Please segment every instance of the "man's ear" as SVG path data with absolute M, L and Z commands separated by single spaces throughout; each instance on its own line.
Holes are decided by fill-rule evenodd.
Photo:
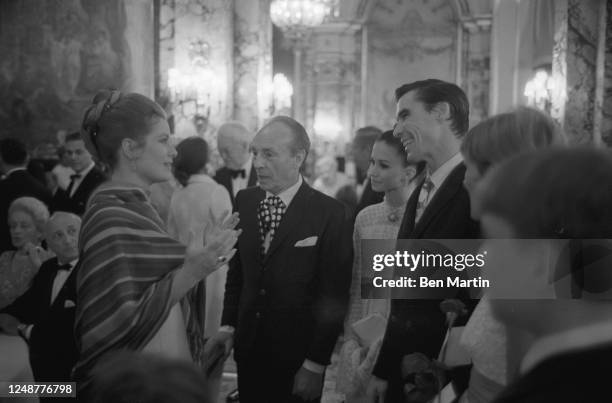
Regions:
M 306 154 L 305 150 L 298 150 L 295 155 L 296 161 L 297 159 L 297 164 L 298 168 L 301 167 L 304 162 L 306 158 Z
M 446 102 L 439 102 L 433 107 L 432 112 L 434 115 L 437 121 L 441 122 L 443 121 L 450 120 L 451 116 L 450 109 L 450 105 Z
M 416 166 L 412 165 L 409 165 L 404 168 L 405 175 L 409 182 L 411 180 L 416 176 L 417 173 L 417 169 Z

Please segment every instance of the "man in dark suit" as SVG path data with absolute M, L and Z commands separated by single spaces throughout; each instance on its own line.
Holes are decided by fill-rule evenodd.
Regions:
M 4 176 L 0 183 L 0 253 L 6 250 L 13 249 L 10 237 L 8 222 L 8 209 L 11 203 L 19 197 L 28 196 L 35 197 L 50 206 L 51 194 L 49 190 L 29 173 L 26 168 L 28 157 L 27 151 L 25 145 L 17 139 L 7 138 L 0 141 L 0 168 L 3 172 Z
M 382 134 L 381 130 L 373 126 L 368 126 L 360 128 L 356 132 L 352 143 L 351 150 L 352 156 L 356 167 L 357 183 L 362 185 L 362 189 L 358 204 L 355 212 L 355 216 L 366 207 L 370 205 L 379 203 L 383 201 L 384 196 L 384 192 L 375 192 L 372 188 L 370 181 L 367 177 L 367 171 L 369 167 L 371 154 L 373 146 L 377 138 Z
M 228 190 L 233 207 L 235 204 L 235 197 L 240 190 L 250 187 L 255 186 L 257 182 L 257 176 L 255 171 L 252 166 L 252 159 L 249 151 L 249 147 L 253 136 L 249 130 L 242 124 L 238 122 L 227 122 L 220 126 L 217 133 L 217 144 L 218 150 L 224 162 L 224 167 L 220 168 L 215 174 L 214 179 Z
M 409 200 L 398 236 L 399 239 L 470 239 L 479 237 L 479 226 L 470 216 L 470 200 L 467 192 L 463 187 L 465 168 L 459 151 L 461 140 L 468 128 L 469 106 L 465 93 L 456 85 L 438 80 L 425 80 L 403 85 L 396 90 L 397 110 L 397 123 L 394 131 L 396 136 L 400 137 L 408 154 L 408 159 L 414 162 L 425 161 L 427 165 L 425 175 Z M 415 353 L 421 353 L 432 359 L 437 358 L 446 330 L 445 315 L 440 308 L 441 300 L 432 298 L 419 300 L 399 299 L 392 300 L 390 315 L 381 349 L 368 390 L 371 400 L 379 402 L 386 396 L 388 402 L 403 401 L 401 366 L 403 357 Z
M 57 256 L 44 262 L 34 279 L 30 289 L 4 310 L 0 316 L 0 326 L 6 332 L 12 334 L 18 333 L 28 342 L 32 369 L 36 381 L 51 382 L 69 382 L 72 368 L 76 361 L 77 352 L 73 334 L 76 294 L 76 274 L 73 269 L 78 259 L 78 251 L 77 244 L 81 221 L 79 217 L 71 213 L 57 212 L 49 219 L 45 229 L 45 239 L 50 249 Z
M 240 192 L 236 199 L 236 209 L 240 214 L 240 235 L 236 254 L 230 263 L 227 280 L 221 330 L 206 347 L 209 352 L 221 345 L 227 354 L 234 345 L 237 365 L 240 403 L 263 402 L 316 401 L 321 396 L 325 368 L 328 364 L 342 325 L 348 302 L 352 259 L 351 234 L 341 203 L 311 188 L 298 173 L 309 150 L 310 142 L 304 128 L 292 118 L 280 116 L 271 119 L 256 135 L 251 148 L 260 185 Z
M 65 143 L 65 152 L 70 165 L 75 172 L 71 177 L 70 183 L 67 189 L 65 190 L 58 187 L 54 194 L 51 207 L 53 211 L 64 211 L 71 212 L 80 216 L 85 212 L 87 202 L 91 194 L 106 178 L 104 174 L 100 169 L 96 167 L 91 155 L 87 150 L 84 142 L 79 133 L 75 132 L 66 136 Z

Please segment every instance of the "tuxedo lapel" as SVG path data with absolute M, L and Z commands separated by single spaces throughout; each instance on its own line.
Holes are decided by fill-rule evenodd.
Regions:
M 76 304 L 76 266 L 69 275 L 52 304 L 51 305 L 51 309 L 61 309 L 65 307 L 64 304 L 69 300 Z M 50 293 L 48 299 L 50 302 Z M 57 273 L 57 269 L 56 269 L 54 273 Z
M 465 174 L 465 165 L 462 163 L 453 169 L 441 186 L 435 193 L 433 198 L 426 207 L 421 217 L 415 226 L 412 238 L 420 238 L 432 220 L 448 203 L 452 202 L 453 198 L 463 185 L 463 181 Z
M 248 180 L 247 187 L 251 187 L 256 185 L 257 183 L 257 174 L 255 169 L 254 166 L 251 166 L 250 174 Z
M 303 182 L 287 209 L 282 218 L 280 224 L 268 249 L 264 261 L 270 257 L 281 244 L 293 228 L 298 228 L 301 220 L 304 216 L 304 212 L 308 210 L 307 206 L 308 200 L 312 193 L 312 188 Z
M 240 212 L 240 223 L 239 228 L 243 228 L 242 238 L 243 236 L 243 241 L 242 245 L 248 253 L 252 253 L 252 257 L 253 261 L 261 262 L 261 243 L 259 231 L 259 222 L 257 217 L 257 213 L 259 204 L 265 197 L 265 191 L 258 189 L 255 195 Z

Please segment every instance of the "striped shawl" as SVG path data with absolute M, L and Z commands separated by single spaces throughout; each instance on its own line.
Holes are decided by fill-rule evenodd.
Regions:
M 79 241 L 80 258 L 77 268 L 77 305 L 75 331 L 79 357 L 74 373 L 75 380 L 83 380 L 100 357 L 108 352 L 118 350 L 131 350 L 138 351 L 144 348 L 161 327 L 174 304 L 179 301 L 171 299 L 171 285 L 178 268 L 184 263 L 185 247 L 169 236 L 162 221 L 142 189 L 109 184 L 103 185 L 93 194 L 84 218 Z M 204 282 L 200 282 L 181 301 L 183 312 L 186 317 L 187 331 L 191 352 L 195 361 L 201 364 L 203 342 Z

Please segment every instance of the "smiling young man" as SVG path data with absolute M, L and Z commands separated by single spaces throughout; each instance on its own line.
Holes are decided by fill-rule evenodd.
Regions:
M 479 237 L 479 225 L 470 218 L 470 203 L 468 194 L 463 187 L 465 168 L 459 151 L 462 138 L 468 129 L 469 105 L 466 95 L 458 86 L 440 80 L 430 79 L 403 85 L 396 90 L 397 110 L 397 122 L 393 134 L 400 138 L 407 152 L 407 158 L 411 163 L 426 162 L 426 174 L 408 201 L 397 239 L 448 239 L 459 238 L 470 239 Z M 440 309 L 440 299 L 417 300 L 396 299 L 392 301 L 390 316 L 380 354 L 373 372 L 374 376 L 368 389 L 372 401 L 381 402 L 385 397 L 388 402 L 403 401 L 403 382 L 401 378 L 401 365 L 403 357 L 415 353 L 422 353 L 431 358 L 436 358 L 441 347 L 446 329 L 444 313 Z
M 76 172 L 71 176 L 71 180 L 66 190 L 59 188 L 55 191 L 52 202 L 52 210 L 71 212 L 80 216 L 84 213 L 87 201 L 92 192 L 103 182 L 106 180 L 104 173 L 96 167 L 91 155 L 87 150 L 79 132 L 75 132 L 66 136 L 65 143 L 65 153 L 70 166 Z
M 305 130 L 296 120 L 280 116 L 271 119 L 256 135 L 251 146 L 253 165 L 259 179 L 259 186 L 240 191 L 236 198 L 236 209 L 240 215 L 240 227 L 243 231 L 238 241 L 237 252 L 231 261 L 227 279 L 221 331 L 207 345 L 206 352 L 225 349 L 226 355 L 234 345 L 237 365 L 240 403 L 261 402 L 317 401 L 321 395 L 325 370 L 342 327 L 348 301 L 351 274 L 352 252 L 350 227 L 345 219 L 344 207 L 341 203 L 311 188 L 301 177 L 299 170 L 309 151 L 310 143 Z

